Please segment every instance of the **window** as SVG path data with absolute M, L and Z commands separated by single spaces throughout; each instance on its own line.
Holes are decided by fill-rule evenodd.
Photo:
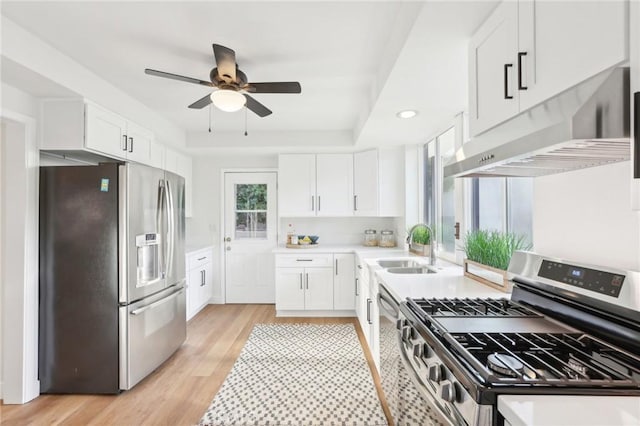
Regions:
M 454 158 L 456 147 L 456 127 L 452 127 L 425 145 L 425 222 L 431 226 L 435 234 L 439 256 L 455 258 L 456 206 L 456 186 L 455 178 L 444 178 L 442 171 L 444 165 Z
M 472 179 L 471 202 L 471 229 L 496 230 L 524 235 L 527 243 L 532 243 L 532 220 L 533 178 L 495 178 L 476 178 Z
M 235 212 L 235 239 L 265 239 L 267 236 L 267 230 L 266 226 L 267 220 L 267 184 L 235 184 L 235 197 L 236 201 Z

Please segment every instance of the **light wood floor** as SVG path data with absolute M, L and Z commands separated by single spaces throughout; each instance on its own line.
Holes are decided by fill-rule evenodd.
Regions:
M 186 342 L 165 364 L 132 389 L 119 395 L 109 396 L 87 395 L 44 395 L 24 405 L 0 405 L 0 424 L 8 425 L 196 425 L 204 413 L 232 367 L 247 339 L 254 324 L 259 323 L 354 323 L 371 369 L 373 364 L 362 333 L 355 318 L 275 318 L 274 305 L 209 305 L 189 322 Z M 380 395 L 380 381 L 373 367 L 376 386 Z M 389 419 L 389 414 L 386 404 L 382 405 Z

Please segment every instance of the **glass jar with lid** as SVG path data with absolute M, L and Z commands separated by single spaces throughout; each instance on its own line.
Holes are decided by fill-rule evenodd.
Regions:
M 394 232 L 393 230 L 381 230 L 380 235 L 379 246 L 382 247 L 396 247 L 396 241 L 395 237 Z
M 370 246 L 368 247 L 378 246 L 378 241 L 377 234 L 376 230 L 370 229 L 366 229 L 364 232 L 364 246 Z

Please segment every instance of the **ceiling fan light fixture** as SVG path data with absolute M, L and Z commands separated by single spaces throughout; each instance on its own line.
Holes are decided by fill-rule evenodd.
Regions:
M 414 110 L 404 110 L 399 112 L 395 115 L 400 118 L 406 119 L 415 117 L 418 113 L 418 111 Z
M 226 112 L 234 112 L 238 111 L 244 107 L 246 103 L 246 99 L 244 95 L 236 91 L 227 89 L 221 89 L 215 91 L 211 93 L 210 97 L 213 104 L 219 109 Z

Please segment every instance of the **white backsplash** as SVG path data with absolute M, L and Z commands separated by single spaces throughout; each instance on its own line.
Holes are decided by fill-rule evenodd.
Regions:
M 310 218 L 280 218 L 280 232 L 279 243 L 284 244 L 290 223 L 297 235 L 316 235 L 320 237 L 318 241 L 319 244 L 332 245 L 352 244 L 357 245 L 362 244 L 365 229 L 375 229 L 379 234 L 381 230 L 385 229 L 394 230 L 396 234 L 396 241 L 399 246 L 402 242 L 405 234 L 398 236 L 398 222 L 400 218 L 360 217 L 314 217 Z

